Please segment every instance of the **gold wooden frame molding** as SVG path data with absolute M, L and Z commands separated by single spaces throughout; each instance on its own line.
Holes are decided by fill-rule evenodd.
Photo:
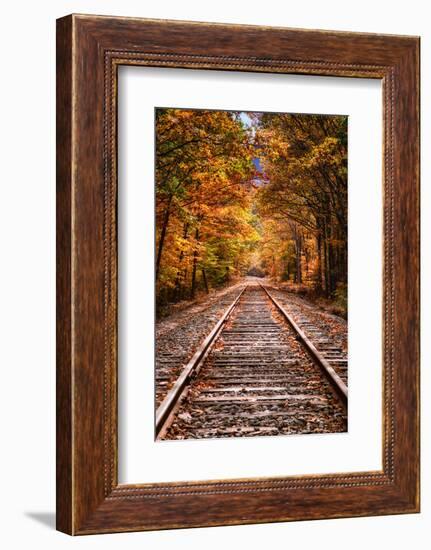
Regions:
M 70 534 L 79 534 L 388 514 L 419 512 L 419 37 L 415 37 L 233 25 L 74 15 L 57 20 L 57 529 Z M 117 158 L 117 70 L 120 65 L 206 69 L 381 79 L 383 83 L 384 123 L 384 159 L 383 374 L 383 471 L 198 482 L 118 485 L 117 472 L 117 242 L 116 238 Z

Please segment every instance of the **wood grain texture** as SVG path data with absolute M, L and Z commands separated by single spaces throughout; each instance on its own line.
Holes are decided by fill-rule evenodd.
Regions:
M 71 27 L 67 20 L 59 20 L 57 30 L 57 85 L 56 89 L 57 113 L 56 145 L 57 149 L 56 176 L 57 182 L 56 205 L 57 216 L 56 247 L 57 269 L 56 294 L 56 318 L 57 366 L 56 389 L 57 396 L 56 405 L 56 435 L 57 439 L 56 456 L 57 469 L 56 484 L 56 522 L 58 530 L 72 532 L 72 506 L 73 499 L 72 490 L 72 472 L 73 468 L 72 453 L 72 397 L 71 393 L 72 381 L 72 353 L 71 342 L 72 336 L 71 313 L 72 303 L 71 270 L 72 254 L 71 245 L 72 223 L 71 182 L 72 152 L 71 110 L 72 100 L 72 50 Z
M 419 296 L 419 38 L 407 37 L 213 24 L 72 15 L 58 21 L 57 60 L 57 257 L 57 528 L 72 534 L 276 521 L 415 512 L 419 510 Z M 380 78 L 384 85 L 384 301 L 383 308 L 384 388 L 383 471 L 331 475 L 202 482 L 118 485 L 117 472 L 117 249 L 116 221 L 117 175 L 117 67 L 122 64 L 168 67 Z

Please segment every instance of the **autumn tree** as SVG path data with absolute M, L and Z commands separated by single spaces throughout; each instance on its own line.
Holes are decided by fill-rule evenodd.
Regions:
M 168 109 L 156 109 L 156 275 L 158 299 L 162 302 L 172 301 L 195 295 L 198 285 L 208 290 L 210 286 L 221 284 L 241 271 L 242 259 L 254 245 L 258 237 L 251 224 L 250 203 L 250 183 L 254 174 L 252 137 L 240 120 L 238 113 L 219 111 Z
M 278 258 L 285 258 L 282 266 L 277 269 L 277 276 L 290 278 L 292 270 L 295 282 L 303 284 L 304 274 L 311 277 L 316 290 L 322 288 L 328 297 L 334 296 L 334 290 L 347 285 L 347 117 L 341 116 L 283 114 L 262 114 L 259 118 L 259 129 L 257 133 L 257 140 L 265 173 L 265 178 L 259 194 L 259 211 L 263 218 L 273 221 L 265 226 L 270 235 L 263 238 L 264 242 L 271 243 L 271 234 L 283 232 L 284 236 L 282 240 L 276 236 L 270 253 Z M 268 256 L 269 250 L 263 247 L 263 257 Z

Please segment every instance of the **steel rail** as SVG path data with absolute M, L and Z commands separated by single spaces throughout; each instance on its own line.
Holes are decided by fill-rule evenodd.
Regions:
M 280 312 L 297 334 L 301 342 L 316 364 L 318 365 L 325 375 L 334 389 L 344 406 L 347 408 L 348 400 L 348 390 L 346 385 L 334 369 L 317 349 L 311 341 L 297 324 L 288 312 L 284 308 L 271 294 L 263 284 L 259 283 L 261 287 Z
M 157 409 L 156 413 L 155 428 L 155 434 L 157 440 L 161 433 L 165 431 L 173 417 L 172 413 L 178 404 L 182 399 L 192 376 L 198 372 L 209 353 L 214 343 L 237 304 L 248 285 L 246 285 L 232 303 L 226 310 L 212 330 L 199 347 L 191 359 L 186 365 L 174 384 L 167 394 L 162 402 Z

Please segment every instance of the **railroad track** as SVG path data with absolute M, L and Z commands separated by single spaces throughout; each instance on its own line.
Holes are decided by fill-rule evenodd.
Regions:
M 195 308 L 188 308 L 178 323 L 174 323 L 170 329 L 168 323 L 162 323 L 166 327 L 164 331 L 156 332 L 156 395 L 156 408 L 160 405 L 173 384 L 193 355 L 193 349 L 198 348 L 226 309 L 232 304 L 234 298 L 238 296 L 239 288 L 233 291 L 229 290 L 215 302 Z
M 288 295 L 276 287 L 270 289 L 271 295 L 277 299 L 285 311 L 289 316 L 312 342 L 320 354 L 334 369 L 347 387 L 348 380 L 348 361 L 346 345 L 342 334 L 334 335 L 331 331 L 331 327 L 328 323 L 328 320 L 322 321 L 320 314 L 316 311 L 314 307 L 304 301 L 301 297 Z
M 342 432 L 347 430 L 347 387 L 341 376 L 293 318 L 267 288 L 260 284 L 250 284 L 243 289 L 231 304 L 184 368 L 156 411 L 156 439 L 178 439 L 310 433 Z

